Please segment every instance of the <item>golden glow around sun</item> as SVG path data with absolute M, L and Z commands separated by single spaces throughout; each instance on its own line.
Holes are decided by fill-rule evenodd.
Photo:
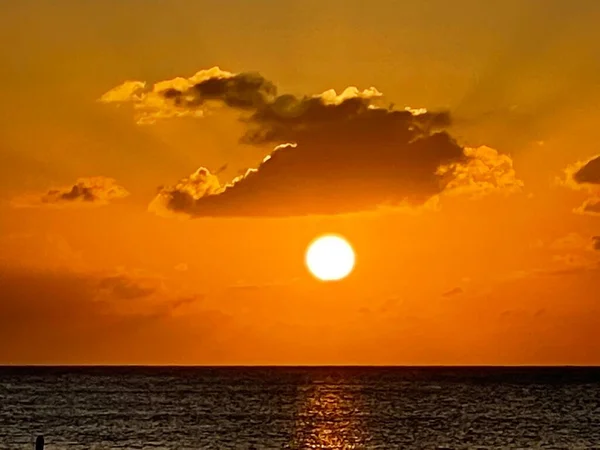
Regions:
M 309 246 L 307 250 L 305 259 L 307 267 L 314 276 L 323 281 L 332 281 L 339 280 L 346 277 L 353 269 L 355 262 L 355 255 L 351 246 L 344 238 L 334 235 L 324 235 L 314 240 Z

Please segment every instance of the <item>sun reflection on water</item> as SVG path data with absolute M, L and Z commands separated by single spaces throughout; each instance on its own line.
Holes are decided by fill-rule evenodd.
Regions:
M 361 407 L 359 386 L 339 384 L 313 384 L 302 393 L 303 399 L 296 421 L 295 448 L 310 449 L 360 449 L 365 447 L 369 440 L 365 418 L 365 412 Z

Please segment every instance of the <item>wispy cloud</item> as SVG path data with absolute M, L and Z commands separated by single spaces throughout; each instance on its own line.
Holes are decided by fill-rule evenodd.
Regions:
M 115 179 L 98 176 L 99 177 L 80 178 L 73 186 L 51 189 L 43 193 L 35 194 L 25 194 L 13 199 L 12 205 L 16 207 L 31 207 L 64 206 L 103 205 L 108 203 L 113 200 L 123 198 L 130 194 L 124 187 L 116 183 Z

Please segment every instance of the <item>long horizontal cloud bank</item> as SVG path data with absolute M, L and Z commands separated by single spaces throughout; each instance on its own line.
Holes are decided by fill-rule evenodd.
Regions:
M 198 73 L 192 77 L 159 82 L 149 89 L 144 82 L 130 81 L 107 92 L 100 100 L 106 103 L 132 103 L 139 124 L 148 124 L 164 118 L 188 116 L 201 117 L 211 103 L 236 110 L 247 127 L 240 142 L 253 145 L 270 143 L 276 147 L 259 167 L 225 185 L 221 184 L 216 175 L 203 168 L 172 186 L 161 187 L 149 209 L 160 214 L 176 212 L 195 216 L 293 216 L 313 214 L 334 214 L 370 210 L 383 206 L 423 205 L 445 192 L 479 195 L 494 191 L 517 192 L 523 184 L 516 176 L 511 158 L 490 148 L 464 149 L 443 129 L 451 123 L 449 113 L 380 106 L 382 94 L 373 87 L 363 90 L 351 87 L 338 94 L 332 90 L 312 96 L 279 95 L 273 83 L 256 73 L 234 74 L 213 68 Z
M 189 340 L 205 341 L 229 317 L 219 311 L 203 309 L 201 295 L 180 295 L 173 286 L 165 287 L 163 278 L 130 273 L 115 273 L 73 272 L 62 269 L 50 271 L 5 265 L 0 262 L 0 338 L 5 345 L 0 346 L 0 362 L 15 364 L 45 363 L 52 364 L 82 364 L 130 363 L 151 364 L 157 360 L 177 362 L 179 353 Z

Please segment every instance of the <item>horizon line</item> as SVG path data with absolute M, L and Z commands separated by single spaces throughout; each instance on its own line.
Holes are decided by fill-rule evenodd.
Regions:
M 600 364 L 585 365 L 577 364 L 505 364 L 501 365 L 493 364 L 459 364 L 455 365 L 443 364 L 421 364 L 417 365 L 403 364 L 394 365 L 386 364 L 110 364 L 99 364 L 95 363 L 91 364 L 86 363 L 80 364 L 65 364 L 61 363 L 55 364 L 36 363 L 30 364 L 22 364 L 0 363 L 0 369 L 7 368 L 250 368 L 361 368 L 379 368 L 430 369 L 491 368 L 521 369 L 534 368 L 596 368 L 600 369 Z

